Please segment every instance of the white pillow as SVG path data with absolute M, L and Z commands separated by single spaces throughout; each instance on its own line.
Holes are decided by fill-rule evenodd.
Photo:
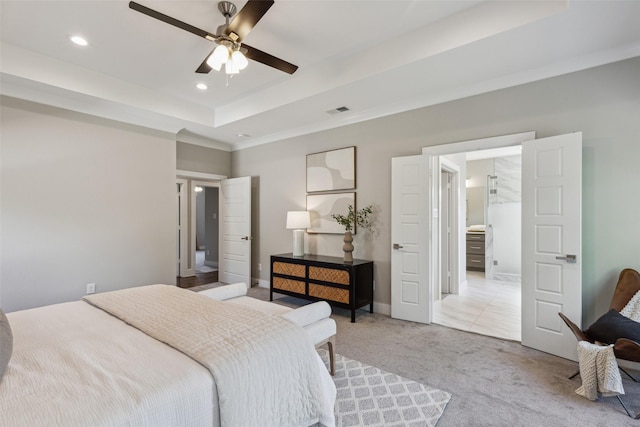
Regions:
M 217 300 L 221 301 L 242 296 L 247 295 L 247 287 L 245 283 L 241 282 L 235 284 L 225 285 L 201 291 L 198 292 L 199 294 L 204 295 Z
M 332 311 L 330 305 L 325 301 L 319 301 L 295 309 L 284 314 L 281 316 L 303 327 L 306 326 L 330 316 Z
M 640 291 L 638 291 L 630 300 L 621 311 L 620 314 L 621 314 L 637 322 L 640 322 Z

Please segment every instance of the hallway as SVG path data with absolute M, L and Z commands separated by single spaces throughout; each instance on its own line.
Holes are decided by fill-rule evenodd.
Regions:
M 446 295 L 444 299 L 434 302 L 433 323 L 457 329 L 505 339 L 517 341 L 521 341 L 521 292 L 520 283 L 499 281 L 485 279 L 483 272 L 467 271 L 468 288 L 459 295 Z

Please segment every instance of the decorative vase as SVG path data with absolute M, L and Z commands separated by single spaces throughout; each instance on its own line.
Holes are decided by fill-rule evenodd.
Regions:
M 354 247 L 352 244 L 353 239 L 352 234 L 350 231 L 346 231 L 344 235 L 343 241 L 344 241 L 343 249 L 344 253 L 344 262 L 350 263 L 353 262 L 353 258 L 352 253 L 354 249 Z

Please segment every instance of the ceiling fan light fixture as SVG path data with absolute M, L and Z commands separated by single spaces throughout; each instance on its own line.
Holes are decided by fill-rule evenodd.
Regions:
M 233 62 L 235 67 L 239 70 L 244 70 L 248 65 L 248 61 L 244 54 L 241 51 L 237 50 L 232 53 L 231 58 Z
M 213 53 L 210 57 L 210 58 L 214 58 L 215 61 L 221 63 L 219 64 L 225 63 L 227 62 L 230 56 L 229 54 L 229 50 L 227 46 L 221 44 L 214 49 Z
M 225 63 L 225 71 L 227 75 L 232 75 L 239 74 L 239 70 L 236 63 L 231 59 Z
M 213 69 L 216 71 L 220 71 L 220 70 L 222 66 L 222 62 L 218 61 L 214 56 L 212 53 L 206 61 L 207 65 L 208 65 Z

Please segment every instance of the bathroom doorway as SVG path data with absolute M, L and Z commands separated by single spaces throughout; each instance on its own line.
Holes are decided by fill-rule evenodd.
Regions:
M 446 292 L 447 279 L 443 268 L 441 272 L 441 299 L 434 302 L 433 322 L 445 326 L 516 341 L 520 341 L 521 333 L 520 244 L 521 164 L 520 147 L 509 147 L 499 150 L 486 150 L 454 155 L 458 163 L 464 162 L 465 180 L 463 210 L 466 222 L 459 229 L 466 246 L 463 250 L 466 257 L 466 279 L 456 292 Z M 446 183 L 447 177 L 443 171 L 441 177 L 441 260 L 443 266 L 447 263 L 448 243 L 446 226 L 449 207 L 448 199 L 451 195 Z M 460 251 L 451 255 L 459 256 Z

